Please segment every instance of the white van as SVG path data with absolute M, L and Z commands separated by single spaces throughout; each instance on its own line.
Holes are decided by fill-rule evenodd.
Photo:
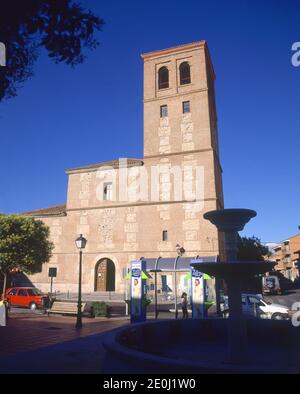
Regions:
M 268 319 L 284 320 L 289 318 L 289 310 L 286 306 L 269 302 L 265 300 L 259 295 L 244 293 L 242 296 L 242 302 L 243 312 L 246 316 L 253 317 Z M 228 318 L 229 314 L 228 297 L 224 297 L 223 316 Z

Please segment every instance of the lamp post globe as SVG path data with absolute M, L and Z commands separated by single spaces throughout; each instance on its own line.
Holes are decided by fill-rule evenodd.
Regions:
M 81 294 L 82 274 L 82 254 L 87 242 L 87 240 L 80 233 L 80 235 L 75 241 L 76 246 L 79 250 L 79 270 L 78 291 L 78 296 L 77 315 L 76 326 L 75 326 L 77 329 L 82 328 L 82 309 Z
M 75 243 L 78 249 L 80 250 L 85 248 L 87 241 L 83 236 L 81 233 L 80 235 L 75 241 Z

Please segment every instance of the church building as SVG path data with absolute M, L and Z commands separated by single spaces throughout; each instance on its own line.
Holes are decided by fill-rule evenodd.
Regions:
M 65 204 L 23 213 L 41 220 L 49 226 L 52 240 L 55 246 L 51 261 L 43 265 L 41 272 L 30 277 L 31 282 L 43 291 L 49 291 L 48 268 L 56 268 L 55 290 L 62 292 L 78 292 L 78 251 L 74 240 L 81 234 L 88 240 L 83 256 L 82 291 L 86 293 L 112 291 L 123 293 L 127 268 L 133 259 L 162 257 L 175 259 L 179 247 L 184 249 L 184 256 L 193 258 L 197 256 L 223 256 L 223 241 L 215 226 L 203 218 L 204 212 L 223 208 L 222 173 L 219 156 L 217 120 L 214 86 L 215 76 L 206 41 L 193 43 L 147 53 L 141 55 L 144 66 L 144 154 L 142 158 L 121 159 L 68 169 L 68 190 Z

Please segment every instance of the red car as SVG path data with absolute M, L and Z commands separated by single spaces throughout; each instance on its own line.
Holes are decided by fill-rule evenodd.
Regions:
M 26 307 L 30 308 L 31 310 L 35 310 L 44 306 L 47 296 L 43 295 L 39 290 L 33 287 L 13 287 L 7 289 L 6 293 L 6 297 L 9 306 L 13 306 Z

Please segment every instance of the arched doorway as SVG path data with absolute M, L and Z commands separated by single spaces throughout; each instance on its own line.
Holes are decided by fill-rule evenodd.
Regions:
M 95 291 L 115 291 L 115 265 L 112 260 L 111 260 L 107 258 L 102 258 L 104 259 L 99 260 L 95 267 Z

